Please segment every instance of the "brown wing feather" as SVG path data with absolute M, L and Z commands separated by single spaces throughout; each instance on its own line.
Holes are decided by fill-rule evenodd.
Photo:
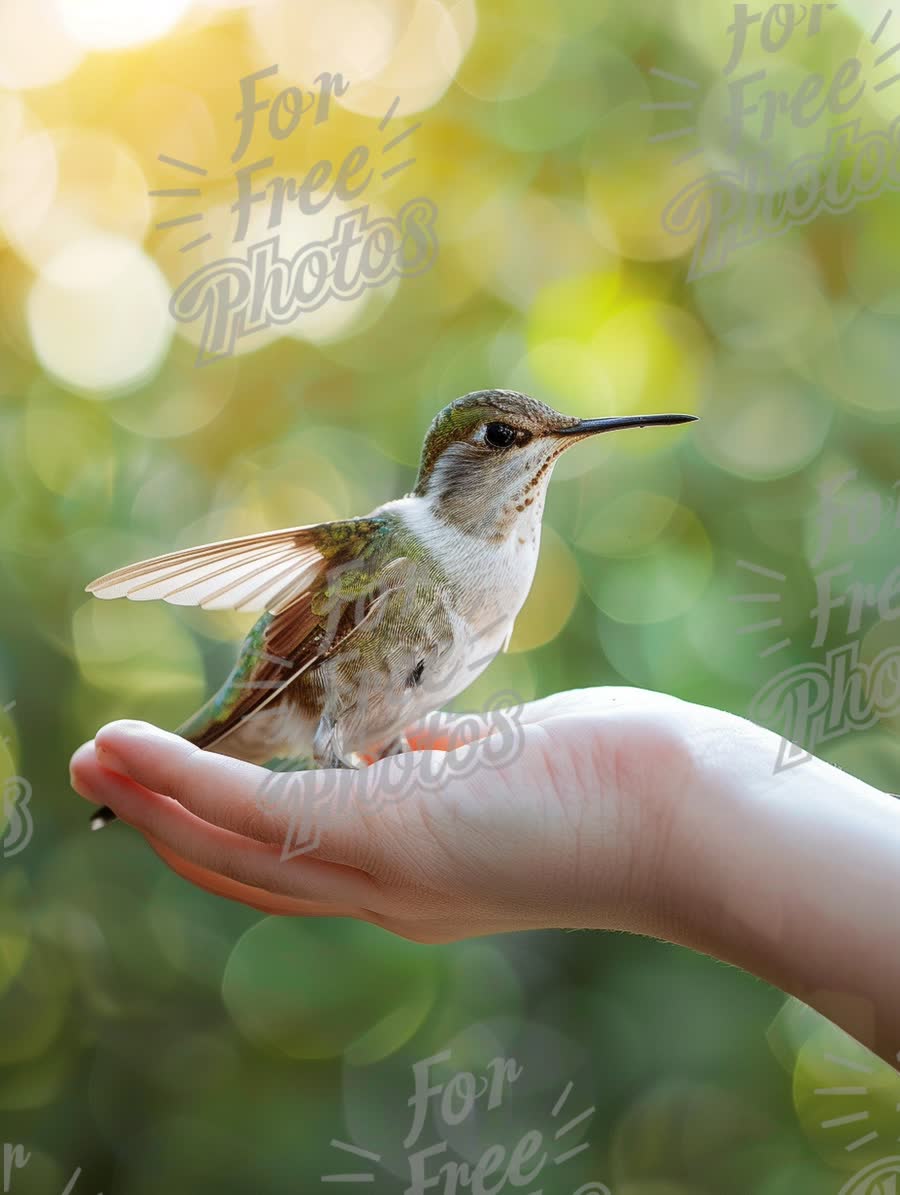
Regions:
M 204 748 L 212 747 L 254 714 L 274 700 L 296 677 L 316 660 L 321 636 L 320 621 L 313 612 L 314 590 L 308 590 L 297 598 L 290 608 L 268 624 L 256 656 L 251 656 L 252 668 L 246 679 L 241 681 L 240 696 L 224 718 L 204 723 L 199 732 L 186 734 L 197 746 Z
M 87 586 L 87 591 L 102 599 L 125 597 L 136 601 L 163 600 L 172 604 L 206 608 L 257 611 L 268 610 L 274 601 L 287 602 L 304 591 L 317 575 L 325 559 L 316 541 L 327 524 L 319 524 L 238 538 L 178 551 L 130 565 L 103 576 Z
M 318 665 L 373 623 L 378 617 L 381 609 L 397 588 L 380 583 L 378 593 L 372 592 L 359 609 L 357 603 L 343 603 L 332 626 L 327 625 L 328 621 L 316 608 L 321 591 L 308 590 L 271 620 L 265 631 L 264 645 L 257 658 L 258 662 L 243 685 L 241 695 L 225 719 L 206 726 L 200 733 L 189 736 L 196 745 L 205 748 L 212 747 L 277 698 L 285 688 L 310 669 Z M 401 571 L 407 562 L 406 558 L 398 558 L 382 575 L 393 577 L 395 564 Z
M 405 556 L 389 560 L 390 547 L 379 543 L 379 524 L 372 520 L 350 520 L 331 530 L 327 557 L 321 553 L 319 559 L 268 601 L 269 618 L 261 620 L 250 634 L 232 680 L 240 689 L 226 716 L 206 723 L 200 714 L 196 733 L 189 729 L 196 719 L 181 730 L 199 746 L 210 748 L 254 714 L 274 701 L 289 684 L 332 654 L 375 618 L 383 600 L 402 583 L 410 561 Z

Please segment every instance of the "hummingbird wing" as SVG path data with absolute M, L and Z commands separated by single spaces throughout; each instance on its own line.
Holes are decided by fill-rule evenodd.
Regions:
M 287 529 L 182 550 L 124 567 L 91 583 L 86 590 L 103 599 L 159 600 L 209 609 L 262 610 L 266 612 L 248 635 L 236 666 L 220 694 L 180 731 L 198 745 L 209 748 L 263 707 L 268 706 L 298 675 L 326 659 L 352 636 L 371 624 L 391 593 L 401 585 L 410 562 L 390 550 L 387 520 L 377 516 Z
M 300 593 L 318 574 L 328 554 L 330 538 L 342 535 L 354 539 L 350 528 L 372 520 L 350 520 L 345 523 L 330 523 L 298 527 L 217 542 L 170 553 L 121 568 L 94 581 L 86 587 L 88 592 L 101 599 L 126 597 L 133 601 L 162 600 L 177 605 L 244 611 L 260 611 L 271 609 L 275 603 L 284 604 Z
M 199 747 L 210 748 L 272 702 L 302 674 L 324 662 L 354 639 L 374 627 L 392 597 L 408 583 L 412 562 L 404 555 L 385 561 L 382 553 L 373 553 L 371 542 L 363 556 L 353 554 L 349 546 L 339 549 L 321 568 L 305 589 L 262 617 L 245 640 L 238 663 L 218 696 L 180 731 Z

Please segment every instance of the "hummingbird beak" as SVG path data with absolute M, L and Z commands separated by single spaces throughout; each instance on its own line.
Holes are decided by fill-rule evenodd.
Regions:
M 636 427 L 676 425 L 696 421 L 697 416 L 682 414 L 661 414 L 602 418 L 582 420 L 568 427 L 556 429 L 553 434 L 563 436 L 586 436 L 598 433 Z

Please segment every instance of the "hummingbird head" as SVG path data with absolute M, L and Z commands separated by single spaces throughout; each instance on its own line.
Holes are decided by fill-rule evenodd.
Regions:
M 547 485 L 556 459 L 571 445 L 597 433 L 635 427 L 678 424 L 693 421 L 695 416 L 674 414 L 601 418 L 584 420 L 562 414 L 538 400 L 514 391 L 488 390 L 470 393 L 450 403 L 437 414 L 426 435 L 414 494 L 428 500 L 438 518 L 490 540 L 504 540 L 520 519 L 540 521 Z

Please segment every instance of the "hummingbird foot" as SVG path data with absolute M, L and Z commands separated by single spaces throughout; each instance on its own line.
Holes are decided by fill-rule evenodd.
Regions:
M 352 762 L 352 756 L 342 751 L 342 744 L 338 726 L 329 715 L 323 713 L 313 739 L 313 760 L 318 769 L 357 769 L 358 765 Z
M 392 756 L 409 752 L 411 748 L 407 738 L 405 734 L 399 736 L 379 753 L 377 757 L 378 761 Z

